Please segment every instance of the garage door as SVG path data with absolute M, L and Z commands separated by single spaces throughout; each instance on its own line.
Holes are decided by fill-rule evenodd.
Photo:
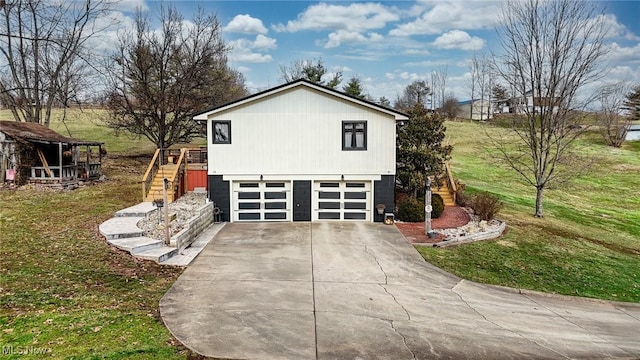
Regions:
M 233 182 L 233 221 L 290 221 L 291 197 L 291 182 Z
M 318 181 L 314 183 L 313 206 L 313 220 L 360 220 L 369 221 L 371 212 L 370 206 L 371 186 L 371 182 L 365 181 L 361 182 L 355 181 Z

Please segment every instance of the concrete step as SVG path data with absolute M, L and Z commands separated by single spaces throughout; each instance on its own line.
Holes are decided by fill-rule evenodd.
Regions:
M 129 252 L 134 255 L 141 252 L 152 249 L 160 247 L 163 245 L 163 242 L 159 240 L 146 237 L 142 236 L 140 237 L 126 238 L 109 240 L 108 242 L 116 247 Z
M 156 207 L 150 202 L 143 202 L 132 206 L 125 209 L 120 210 L 115 213 L 115 217 L 143 217 L 156 209 Z
M 178 253 L 178 249 L 173 247 L 163 246 L 155 248 L 150 249 L 140 252 L 136 253 L 135 256 L 139 258 L 148 260 L 152 260 L 158 263 L 162 263 L 162 262 L 167 260 L 173 256 Z
M 99 227 L 99 232 L 108 240 L 138 237 L 143 235 L 142 229 L 138 228 L 137 223 L 144 217 L 123 216 L 112 218 L 102 223 Z

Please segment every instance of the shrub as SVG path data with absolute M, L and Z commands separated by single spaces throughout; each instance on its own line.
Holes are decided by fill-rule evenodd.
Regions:
M 442 214 L 444 211 L 445 206 L 443 198 L 438 194 L 433 194 L 431 204 L 432 202 L 432 208 L 431 217 L 432 219 L 439 218 Z
M 495 195 L 485 192 L 477 194 L 473 197 L 473 205 L 472 207 L 475 213 L 479 216 L 481 220 L 487 221 L 492 220 L 502 207 L 501 201 Z
M 469 207 L 473 208 L 473 197 L 469 195 L 463 190 L 458 189 L 456 193 L 456 203 L 458 206 L 465 207 Z
M 397 217 L 401 220 L 407 222 L 420 222 L 424 221 L 424 204 L 418 200 L 414 198 L 407 198 L 399 202 L 398 206 L 398 210 Z

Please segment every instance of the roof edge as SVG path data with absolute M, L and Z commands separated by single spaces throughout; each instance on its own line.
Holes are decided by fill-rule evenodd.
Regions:
M 198 121 L 207 120 L 208 115 L 253 101 L 267 96 L 276 93 L 302 85 L 307 86 L 334 96 L 357 103 L 364 106 L 369 107 L 390 115 L 393 115 L 396 121 L 404 120 L 408 120 L 409 116 L 405 113 L 392 109 L 386 107 L 370 101 L 357 98 L 342 92 L 310 81 L 305 79 L 299 79 L 288 83 L 282 84 L 225 104 L 217 106 L 202 112 L 193 115 L 193 120 Z

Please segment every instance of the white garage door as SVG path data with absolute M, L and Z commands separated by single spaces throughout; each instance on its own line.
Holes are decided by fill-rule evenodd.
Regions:
M 290 221 L 291 197 L 291 183 L 283 181 L 277 182 L 255 181 L 257 182 L 233 182 L 233 221 Z
M 360 220 L 369 221 L 371 212 L 370 206 L 371 192 L 371 182 L 365 181 L 318 181 L 314 183 L 312 220 Z

